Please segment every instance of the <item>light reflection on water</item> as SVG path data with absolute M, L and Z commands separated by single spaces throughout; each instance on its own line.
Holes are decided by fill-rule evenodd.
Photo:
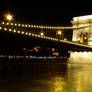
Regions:
M 51 90 L 50 92 L 54 91 L 52 92 L 66 92 L 65 86 L 66 88 L 66 83 L 64 79 L 65 78 L 63 78 L 60 76 L 56 76 L 53 81 L 53 85 L 54 84 L 52 88 L 51 86 Z
M 68 73 L 68 79 L 69 81 L 68 82 L 72 84 L 67 86 L 71 88 L 71 91 L 68 92 L 91 92 L 92 90 L 91 86 L 92 84 L 92 78 L 91 80 L 92 76 L 92 65 L 86 64 L 85 65 L 81 64 L 82 65 L 78 64 L 71 64 L 67 66 L 69 66 L 68 70 L 69 68 Z
M 92 65 L 90 64 L 67 64 L 49 63 L 42 63 L 38 64 L 21 64 L 23 65 L 17 64 L 0 65 L 0 92 L 92 92 Z

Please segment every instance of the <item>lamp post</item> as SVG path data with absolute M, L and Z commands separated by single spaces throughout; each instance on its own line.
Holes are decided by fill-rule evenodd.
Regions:
M 58 30 L 56 34 L 57 37 L 58 35 L 58 50 L 59 56 L 58 56 L 60 60 L 61 54 L 61 49 L 59 45 L 59 43 L 60 39 L 64 39 L 60 37 L 63 36 L 62 31 L 60 30 Z
M 58 41 L 60 40 L 58 39 L 63 39 L 63 32 L 60 30 L 57 31 Z

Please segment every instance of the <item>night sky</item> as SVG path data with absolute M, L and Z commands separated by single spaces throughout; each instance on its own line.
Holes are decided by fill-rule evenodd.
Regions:
M 52 0 L 54 1 L 46 1 L 48 0 L 44 1 L 44 0 L 42 2 L 38 0 L 39 1 L 33 0 L 15 0 L 9 1 L 11 0 L 5 0 L 4 2 L 0 3 L 0 15 L 2 16 L 3 13 L 8 11 L 12 13 L 12 15 L 13 13 L 16 21 L 17 21 L 29 23 L 35 24 L 56 25 L 62 26 L 65 25 L 63 26 L 71 25 L 70 21 L 71 21 L 73 17 L 78 16 L 92 14 L 92 7 L 91 3 L 84 1 L 85 2 L 71 1 L 72 2 L 65 0 L 61 0 L 60 2 L 58 1 Z

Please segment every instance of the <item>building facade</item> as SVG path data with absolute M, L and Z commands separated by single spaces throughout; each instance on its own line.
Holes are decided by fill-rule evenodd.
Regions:
M 82 43 L 83 44 L 92 45 L 92 15 L 86 15 L 88 16 L 84 16 L 74 17 L 72 21 L 71 21 L 73 25 L 73 36 L 72 41 Z

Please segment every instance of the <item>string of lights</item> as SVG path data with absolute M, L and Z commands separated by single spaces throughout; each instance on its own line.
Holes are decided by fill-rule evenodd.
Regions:
M 30 32 L 27 32 L 20 30 L 13 29 L 0 27 L 0 31 L 1 30 L 14 33 L 18 33 L 18 34 L 30 36 L 35 37 L 46 39 L 57 41 L 58 41 L 58 39 L 50 37 L 44 35 L 43 36 L 41 32 L 39 36 L 39 34 L 35 34 Z
M 50 29 L 57 30 L 62 29 L 60 30 L 67 29 L 79 29 L 84 28 L 90 26 L 90 24 L 82 26 L 76 27 L 75 26 L 69 27 L 60 27 L 56 26 L 58 27 L 52 26 L 41 26 L 43 25 L 39 26 L 41 25 L 36 25 L 24 24 L 16 23 L 6 22 L 2 22 L 1 25 L 6 26 L 10 26 L 19 27 L 26 28 L 30 28 L 43 29 Z

